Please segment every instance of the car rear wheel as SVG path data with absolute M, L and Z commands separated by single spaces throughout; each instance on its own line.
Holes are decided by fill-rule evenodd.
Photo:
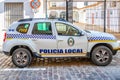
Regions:
M 29 50 L 28 50 L 24 48 L 19 48 L 15 50 L 12 55 L 12 61 L 14 64 L 15 65 L 20 68 L 22 68 L 28 66 L 31 62 L 32 58 Z
M 95 50 L 92 51 L 92 55 L 91 58 L 93 63 L 99 66 L 105 66 L 111 63 L 112 59 L 112 52 L 108 47 L 104 46 L 99 46 L 93 49 Z

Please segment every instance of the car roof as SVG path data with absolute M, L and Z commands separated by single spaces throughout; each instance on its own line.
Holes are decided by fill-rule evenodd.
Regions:
M 23 22 L 36 21 L 60 21 L 69 22 L 62 18 L 51 19 L 45 18 L 28 18 L 26 19 L 21 19 L 17 21 L 19 22 Z

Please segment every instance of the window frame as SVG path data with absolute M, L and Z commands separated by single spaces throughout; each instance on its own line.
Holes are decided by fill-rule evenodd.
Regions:
M 77 30 L 79 34 L 80 34 L 80 33 L 79 29 L 78 29 L 72 25 L 60 22 L 55 22 L 55 26 L 56 30 L 58 36 L 70 36 L 79 37 L 81 35 L 59 35 L 58 32 L 56 25 L 56 23 L 59 23 L 64 24 L 73 28 Z
M 37 22 L 33 23 L 33 26 L 31 32 L 32 35 L 53 35 L 52 24 L 51 22 L 46 22 L 42 21 L 44 22 Z M 39 23 L 50 23 L 51 27 L 51 34 L 33 34 L 33 31 L 36 23 L 37 25 Z
M 27 34 L 29 30 L 30 24 L 31 23 L 21 23 L 17 25 L 16 30 L 17 32 L 23 34 Z M 26 33 L 22 33 L 17 30 L 18 28 L 21 24 L 25 24 L 23 25 L 28 24 L 29 26 Z

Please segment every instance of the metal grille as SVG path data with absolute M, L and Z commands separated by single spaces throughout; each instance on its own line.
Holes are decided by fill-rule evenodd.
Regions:
M 104 2 L 105 1 L 94 2 L 96 1 L 92 2 L 92 0 L 88 2 L 86 3 L 88 4 L 83 4 L 86 2 L 80 2 L 82 1 L 73 2 L 73 4 L 74 6 L 72 7 L 76 7 L 74 8 L 73 9 L 73 18 L 74 24 L 75 24 L 79 26 L 84 29 L 89 30 L 103 31 L 111 33 L 119 33 L 120 31 L 120 1 L 111 1 L 113 0 L 106 1 L 106 5 Z M 78 17 L 79 17 L 77 21 L 77 17 L 75 13 L 76 12 L 78 13 Z M 79 4 L 84 5 L 82 6 L 76 6 L 74 5 L 76 5 Z M 105 8 L 106 6 L 106 10 Z M 106 16 L 105 14 L 106 12 Z
M 120 33 L 120 0 L 83 0 L 85 1 L 81 0 L 57 0 L 59 1 L 53 0 L 48 0 L 48 3 L 52 2 L 61 3 L 61 5 L 56 5 L 56 6 L 54 9 L 53 7 L 49 8 L 49 7 L 47 8 L 48 12 L 55 11 L 57 12 L 57 17 L 63 18 L 60 16 L 62 16 L 71 22 L 71 21 L 72 19 L 73 21 L 74 24 L 79 26 L 84 29 L 88 30 L 92 30 L 105 32 L 114 33 L 118 33 L 116 34 Z M 67 12 L 66 8 L 68 6 L 64 4 L 68 1 L 70 1 L 68 2 L 73 4 L 69 4 L 68 7 L 69 8 L 71 8 L 69 9 L 68 10 L 68 12 Z M 72 15 L 70 18 L 66 16 L 65 14 L 68 13 L 68 14 L 67 15 L 71 15 L 71 13 L 70 14 L 69 12 L 71 12 L 71 10 L 72 9 L 73 9 L 72 11 L 73 17 Z M 59 11 L 62 10 L 64 11 L 64 13 Z M 72 6 L 73 8 L 70 7 Z M 70 21 L 69 19 L 70 19 L 71 19 Z
M 4 8 L 5 12 L 4 10 L 5 14 L 5 28 L 8 28 L 12 22 L 16 21 L 22 18 L 23 18 L 23 3 L 5 3 Z
M 115 1 L 109 0 L 111 1 L 107 1 L 106 4 L 106 31 L 108 32 L 114 33 L 112 32 L 116 33 L 119 33 L 120 31 L 120 1 Z M 109 30 L 110 31 L 108 31 L 108 30 Z
M 93 1 L 95 2 L 89 1 L 91 2 L 84 2 L 80 1 L 82 2 L 73 2 L 74 7 L 73 10 L 73 18 L 74 24 L 75 24 L 81 27 L 82 29 L 91 30 L 103 31 L 104 29 L 104 2 L 101 1 L 97 2 Z

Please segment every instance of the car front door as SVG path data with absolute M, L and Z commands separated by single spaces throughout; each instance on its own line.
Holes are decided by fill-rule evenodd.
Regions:
M 55 22 L 55 24 L 57 35 L 57 45 L 58 49 L 63 50 L 63 53 L 68 53 L 68 54 L 72 53 L 73 55 L 73 53 L 82 54 L 82 53 L 86 55 L 85 53 L 87 52 L 87 42 L 88 44 L 87 37 L 85 35 L 81 35 L 81 31 L 80 30 L 76 28 L 72 25 L 62 22 Z

